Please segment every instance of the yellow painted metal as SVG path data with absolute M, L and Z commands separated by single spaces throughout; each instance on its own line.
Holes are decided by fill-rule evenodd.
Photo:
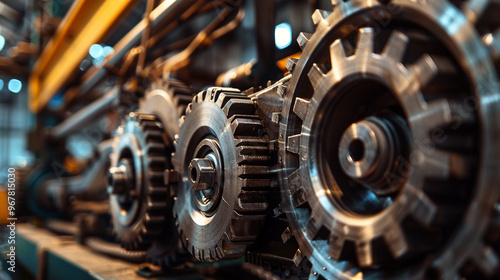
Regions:
M 0 225 L 4 225 L 7 224 L 8 212 L 8 205 L 7 200 L 8 202 L 7 195 L 7 188 L 2 186 L 0 186 Z
M 126 16 L 139 0 L 80 0 L 75 2 L 61 23 L 55 35 L 45 48 L 35 65 L 29 79 L 29 89 L 30 100 L 29 102 L 30 110 L 36 113 L 40 111 L 50 100 L 68 81 L 73 75 L 81 62 L 86 56 L 91 45 L 102 41 L 122 19 Z

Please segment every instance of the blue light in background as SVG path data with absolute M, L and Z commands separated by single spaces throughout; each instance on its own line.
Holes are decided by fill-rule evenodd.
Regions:
M 15 93 L 19 93 L 21 91 L 22 87 L 22 82 L 20 80 L 16 79 L 11 79 L 8 84 L 8 88 L 11 92 Z
M 5 44 L 5 39 L 1 34 L 0 36 L 0 51 L 4 48 Z
M 0 92 L 3 88 L 4 86 L 4 82 L 1 78 L 0 80 Z
M 110 54 L 114 52 L 114 51 L 113 47 L 109 46 L 105 46 L 103 49 L 103 51 L 102 56 L 105 57 Z
M 91 57 L 95 59 L 101 57 L 103 54 L 103 47 L 101 45 L 97 44 L 93 44 L 89 49 L 89 53 Z
M 285 22 L 278 24 L 275 28 L 275 44 L 278 49 L 283 49 L 291 45 L 292 39 L 292 30 L 291 25 Z

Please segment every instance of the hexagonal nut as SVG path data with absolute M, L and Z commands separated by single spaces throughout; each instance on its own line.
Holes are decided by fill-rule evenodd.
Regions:
M 206 158 L 195 158 L 190 162 L 189 167 L 191 188 L 195 190 L 204 190 L 212 188 L 214 182 L 215 174 L 215 169 L 211 160 Z

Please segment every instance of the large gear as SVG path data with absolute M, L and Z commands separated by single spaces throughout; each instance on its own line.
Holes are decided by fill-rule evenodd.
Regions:
M 181 130 L 175 144 L 176 150 L 173 160 L 174 167 L 179 174 L 179 187 L 174 209 L 176 223 L 184 245 L 200 261 L 214 261 L 224 258 L 243 257 L 247 245 L 255 241 L 263 224 L 267 207 L 266 196 L 269 191 L 271 175 L 269 171 L 270 157 L 267 143 L 261 121 L 256 114 L 253 102 L 237 90 L 229 88 L 209 88 L 195 96 L 186 111 L 186 116 L 181 121 Z
M 118 129 L 113 146 L 114 151 L 111 157 L 109 197 L 111 209 L 113 227 L 117 237 L 123 247 L 129 250 L 136 250 L 147 249 L 160 233 L 162 228 L 167 207 L 169 189 L 164 183 L 164 171 L 167 167 L 167 148 L 165 142 L 162 125 L 155 116 L 139 113 L 130 113 Z
M 447 1 L 417 1 L 397 0 L 388 2 L 366 1 L 334 1 L 333 12 L 317 11 L 312 16 L 317 31 L 313 34 L 300 34 L 298 41 L 303 50 L 300 60 L 287 63 L 292 76 L 285 98 L 280 131 L 280 155 L 283 202 L 292 230 L 300 245 L 296 255 L 296 264 L 304 254 L 312 264 L 310 279 L 354 279 L 362 275 L 367 278 L 415 279 L 428 278 L 457 279 L 465 262 L 472 262 L 487 275 L 493 274 L 499 262 L 492 248 L 482 241 L 500 191 L 497 158 L 500 154 L 497 135 L 500 127 L 494 120 L 500 118 L 500 94 L 497 76 L 487 48 L 474 28 L 461 11 Z

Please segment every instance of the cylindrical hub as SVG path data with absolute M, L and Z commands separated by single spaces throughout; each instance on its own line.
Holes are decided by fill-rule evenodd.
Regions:
M 212 188 L 215 179 L 216 171 L 213 163 L 210 159 L 206 158 L 195 158 L 191 160 L 189 165 L 190 175 L 191 188 L 194 190 L 206 190 Z
M 131 188 L 134 184 L 134 180 L 132 167 L 130 163 L 127 159 L 122 159 L 117 167 L 110 167 L 108 175 L 108 180 L 110 188 L 110 194 L 123 194 Z
M 386 176 L 395 169 L 395 163 L 401 161 L 397 158 L 401 156 L 402 146 L 407 141 L 403 134 L 399 133 L 394 123 L 385 118 L 373 116 L 352 124 L 348 127 L 342 136 L 339 146 L 339 161 L 342 169 L 347 175 L 370 189 L 378 195 L 387 195 L 393 193 L 398 190 L 398 186 L 390 183 L 386 180 Z

